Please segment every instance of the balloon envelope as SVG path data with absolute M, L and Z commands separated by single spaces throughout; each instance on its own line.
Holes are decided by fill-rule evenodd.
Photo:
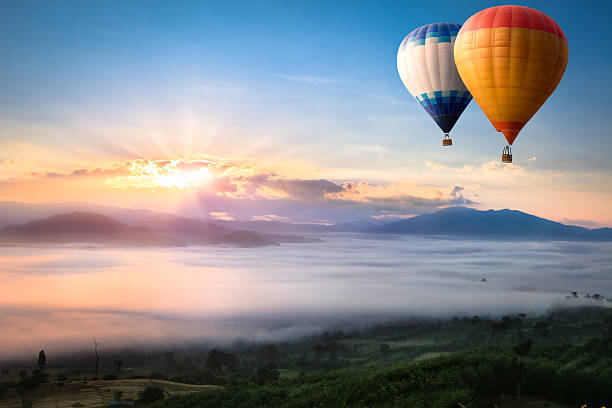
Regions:
M 512 144 L 520 131 L 553 92 L 563 76 L 568 60 L 568 47 L 566 38 L 558 24 L 551 18 L 538 10 L 521 6 L 499 6 L 482 10 L 468 19 L 459 32 L 454 49 L 455 60 L 459 73 L 465 84 L 496 130 L 503 133 L 509 144 Z
M 397 65 L 399 74 L 408 91 L 416 98 L 438 125 L 444 133 L 449 133 L 472 98 L 462 81 L 458 73 L 454 62 L 453 49 L 456 37 L 461 26 L 453 23 L 434 23 L 417 28 L 408 34 L 400 45 L 397 56 Z

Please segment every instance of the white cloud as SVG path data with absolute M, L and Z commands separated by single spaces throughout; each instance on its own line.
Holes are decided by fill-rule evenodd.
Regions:
M 225 212 L 222 212 L 213 211 L 209 212 L 210 217 L 214 219 L 226 221 L 234 221 L 234 219 L 229 213 Z
M 271 214 L 267 214 L 263 215 L 259 215 L 253 216 L 251 218 L 252 221 L 280 221 L 285 222 L 290 221 L 288 217 Z
M 442 164 L 429 161 L 425 161 L 425 165 L 430 168 L 437 171 L 439 170 L 448 169 L 448 166 Z
M 334 82 L 334 79 L 322 77 L 315 76 L 301 75 L 277 75 L 281 78 L 292 81 L 313 85 L 321 85 Z

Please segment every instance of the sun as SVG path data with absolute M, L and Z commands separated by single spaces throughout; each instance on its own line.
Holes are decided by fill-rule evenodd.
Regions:
M 130 162 L 128 171 L 128 175 L 121 176 L 106 180 L 106 184 L 115 188 L 138 188 L 153 189 L 161 187 L 171 189 L 199 189 L 213 177 L 209 167 L 211 163 L 204 161 L 193 162 L 180 159 L 166 160 L 156 160 L 138 159 Z
M 203 167 L 198 170 L 183 170 L 179 168 L 173 170 L 167 173 L 156 176 L 156 184 L 161 187 L 182 189 L 189 188 L 195 188 L 199 187 L 212 177 L 207 167 Z

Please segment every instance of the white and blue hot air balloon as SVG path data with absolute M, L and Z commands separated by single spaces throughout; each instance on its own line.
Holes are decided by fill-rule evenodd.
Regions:
M 458 73 L 454 59 L 454 44 L 461 25 L 452 23 L 433 23 L 415 29 L 406 36 L 400 45 L 397 56 L 397 65 L 400 77 L 405 86 L 433 119 L 444 133 L 443 146 L 453 145 L 448 135 L 472 98 Z

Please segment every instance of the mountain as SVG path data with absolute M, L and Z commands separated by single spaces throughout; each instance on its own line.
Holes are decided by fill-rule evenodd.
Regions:
M 58 214 L 42 219 L 35 220 L 22 224 L 13 224 L 0 229 L 0 240 L 7 242 L 28 242 L 32 243 L 41 242 L 66 243 L 70 242 L 91 243 L 100 243 L 133 246 L 181 246 L 185 244 L 175 239 L 159 235 L 146 226 L 133 226 L 127 225 L 105 215 L 85 212 L 74 212 L 66 214 Z
M 227 244 L 234 236 L 237 245 L 241 245 L 242 239 L 239 234 L 228 236 L 231 232 L 244 231 L 252 231 L 265 240 L 275 243 L 301 243 L 320 242 L 320 233 L 339 232 L 454 236 L 502 240 L 557 240 L 580 241 L 612 241 L 612 228 L 590 229 L 563 224 L 514 210 L 496 210 L 481 211 L 463 207 L 451 207 L 434 212 L 383 224 L 366 221 L 332 224 L 304 224 L 275 221 L 226 221 L 190 218 L 143 209 L 132 209 L 83 203 L 43 204 L 30 204 L 10 202 L 0 202 L 0 225 L 11 223 L 22 223 L 47 217 L 69 208 L 78 208 L 80 212 L 104 215 L 126 226 L 138 227 L 147 226 L 155 236 L 171 237 L 175 240 L 190 245 L 212 245 L 220 243 Z M 293 234 L 316 233 L 317 237 L 304 237 Z M 7 232 L 3 232 L 0 236 L 5 242 Z
M 273 241 L 265 238 L 258 234 L 254 232 L 250 231 L 235 231 L 228 234 L 221 236 L 216 239 L 216 243 L 220 244 L 237 245 L 241 247 L 255 247 L 275 245 L 279 245 L 279 243 Z
M 232 245 L 242 247 L 253 247 L 269 245 L 277 245 L 281 242 L 286 243 L 308 243 L 321 242 L 320 239 L 300 237 L 300 236 L 259 233 L 251 231 L 238 231 L 211 223 L 164 213 L 151 213 L 137 210 L 135 219 L 145 225 L 130 225 L 103 214 L 79 211 L 65 214 L 57 214 L 46 218 L 33 220 L 24 224 L 13 224 L 0 229 L 0 243 L 96 243 L 126 246 L 176 246 L 195 245 Z
M 263 233 L 276 234 L 305 233 L 319 233 L 331 231 L 331 225 L 322 224 L 296 223 L 277 221 L 237 221 L 215 220 L 208 220 L 208 222 L 213 223 L 217 225 L 236 230 L 249 230 Z
M 188 218 L 165 213 L 158 213 L 148 217 L 142 218 L 141 222 L 157 232 L 174 235 L 178 237 L 188 244 L 196 245 L 225 244 L 233 244 L 239 246 L 247 247 L 269 245 L 278 245 L 278 243 L 310 243 L 321 242 L 320 239 L 289 235 L 272 234 L 245 230 L 236 230 L 211 222 Z
M 142 217 L 139 221 L 153 230 L 159 233 L 176 236 L 188 244 L 201 245 L 213 244 L 217 243 L 219 237 L 225 236 L 235 230 L 211 223 L 198 220 L 165 213 L 156 213 L 147 217 Z
M 493 239 L 524 240 L 557 240 L 580 241 L 612 241 L 612 228 L 590 229 L 562 224 L 519 211 L 506 209 L 482 211 L 463 207 L 451 207 L 435 212 L 384 224 L 375 228 L 374 231 L 380 233 L 408 234 L 417 235 L 446 235 Z

